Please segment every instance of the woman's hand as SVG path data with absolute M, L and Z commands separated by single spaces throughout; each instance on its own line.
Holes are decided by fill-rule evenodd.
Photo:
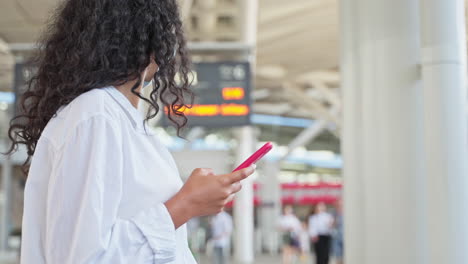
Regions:
M 194 170 L 180 191 L 173 197 L 165 203 L 166 206 L 173 220 L 176 229 L 193 217 L 215 214 L 221 212 L 226 204 L 230 199 L 231 195 L 240 191 L 241 187 L 240 181 L 251 175 L 255 170 L 253 166 L 231 173 L 223 175 L 215 175 L 212 169 L 198 169 Z

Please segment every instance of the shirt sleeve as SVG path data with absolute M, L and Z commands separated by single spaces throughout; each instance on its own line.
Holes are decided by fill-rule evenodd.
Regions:
M 161 264 L 175 261 L 175 228 L 170 215 L 163 203 L 155 203 L 152 207 L 138 213 L 129 219 L 122 219 L 118 217 L 119 204 L 122 197 L 123 179 L 123 165 L 126 161 L 123 154 L 122 140 L 133 140 L 119 137 L 119 132 L 107 117 L 97 116 L 82 122 L 71 132 L 64 146 L 55 152 L 53 159 L 53 168 L 51 173 L 47 196 L 47 219 L 44 234 L 45 241 L 44 255 L 48 264 L 116 264 L 121 263 L 144 264 Z

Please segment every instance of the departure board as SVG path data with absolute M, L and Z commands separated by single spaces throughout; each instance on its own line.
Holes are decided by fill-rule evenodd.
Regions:
M 242 126 L 250 124 L 251 108 L 251 81 L 252 83 L 250 64 L 246 62 L 224 61 L 226 62 L 202 62 L 193 64 L 193 68 L 194 80 L 191 88 L 196 95 L 194 103 L 191 108 L 182 109 L 189 120 L 187 126 L 218 127 L 223 127 Z M 17 99 L 25 90 L 24 81 L 29 78 L 31 68 L 26 71 L 25 64 L 17 64 L 16 69 L 14 91 Z M 165 118 L 163 118 L 163 125 L 167 125 L 170 123 L 167 117 L 167 113 L 168 109 L 165 109 Z
M 195 101 L 191 108 L 182 109 L 188 120 L 188 126 L 217 127 L 224 127 L 241 126 L 250 124 L 251 106 L 251 74 L 249 62 L 203 62 L 194 64 L 194 81 L 192 85 L 192 89 L 196 95 Z M 164 123 L 168 123 L 166 118 Z

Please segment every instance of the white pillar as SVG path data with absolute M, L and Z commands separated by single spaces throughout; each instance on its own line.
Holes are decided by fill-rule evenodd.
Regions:
M 250 53 L 248 58 L 251 63 L 252 69 L 255 70 L 256 56 L 257 31 L 258 25 L 257 26 L 258 17 L 258 4 L 259 6 L 258 0 L 241 0 L 240 3 L 242 12 L 240 18 L 241 20 L 242 40 L 245 44 L 249 45 L 251 49 L 251 53 Z
M 254 246 L 253 242 L 254 238 L 254 225 L 253 188 L 253 182 L 251 176 L 242 182 L 242 190 L 235 196 L 234 211 L 235 239 L 234 250 L 235 248 L 235 258 L 238 263 L 253 263 L 254 257 Z M 252 127 L 246 126 L 239 129 L 239 140 L 237 164 L 241 163 L 253 153 L 255 142 Z
M 420 0 L 421 14 L 421 21 L 422 73 L 424 87 L 425 131 L 425 143 L 426 151 L 425 159 L 427 166 L 427 197 L 430 208 L 427 215 L 428 251 L 428 263 L 468 263 L 468 153 L 466 115 L 466 48 L 465 9 L 463 0 Z
M 425 225 L 423 193 L 424 169 L 422 161 L 423 157 L 422 88 L 419 71 L 420 56 L 419 47 L 419 0 L 342 0 L 342 60 L 344 104 L 344 142 L 343 146 L 345 191 L 345 262 L 349 264 L 407 264 L 424 263 L 424 236 L 423 229 Z
M 2 164 L 2 180 L 0 196 L 1 211 L 0 220 L 0 251 L 3 252 L 7 250 L 7 239 L 10 231 L 11 211 L 11 200 L 10 196 L 11 190 L 12 166 L 9 155 L 3 155 Z M 15 59 L 8 44 L 4 40 L 0 38 L 0 71 L 3 75 L 0 81 L 0 87 L 11 89 L 13 86 L 15 63 Z M 7 127 L 4 127 L 5 130 L 0 131 L 2 144 L 3 146 L 7 146 L 10 141 L 6 139 L 6 135 Z M 14 110 L 9 109 L 8 120 L 11 116 Z
M 236 232 L 234 247 L 235 258 L 238 263 L 254 263 L 254 219 L 253 196 L 253 188 L 252 179 L 251 177 L 243 181 L 243 188 L 236 196 L 234 206 L 234 221 Z M 254 76 L 255 66 L 255 51 L 257 32 L 258 4 L 258 0 L 241 0 L 240 3 L 243 17 L 241 17 L 242 25 L 242 41 L 251 47 L 251 52 L 247 58 L 251 65 L 252 76 Z M 254 132 L 252 126 L 246 126 L 238 130 L 239 138 L 238 163 L 243 161 L 252 154 L 255 148 Z
M 262 165 L 262 175 L 258 178 L 261 182 L 260 196 L 263 205 L 260 209 L 259 220 L 259 224 L 263 235 L 262 240 L 263 247 L 271 254 L 276 254 L 279 249 L 279 234 L 277 226 L 281 213 L 281 190 L 279 181 L 280 163 L 279 161 L 265 161 Z
M 357 36 L 358 32 L 358 24 L 357 7 L 355 1 L 342 0 L 340 3 L 341 57 L 341 61 L 340 72 L 341 70 L 343 104 L 344 108 L 343 115 L 342 138 L 342 154 L 344 159 L 343 170 L 344 187 L 343 190 L 345 225 L 344 233 L 345 245 L 345 263 L 355 264 L 360 263 L 365 264 L 364 260 L 365 252 L 365 243 L 364 234 L 365 230 L 364 207 L 364 201 L 365 197 L 363 192 L 364 178 L 362 164 L 362 157 L 360 149 L 362 140 L 362 101 L 361 97 L 362 91 L 358 77 L 360 72 L 360 68 L 356 67 L 359 63 L 358 50 L 359 45 Z
M 11 161 L 9 155 L 6 155 L 3 160 L 2 164 L 2 188 L 0 193 L 1 197 L 0 202 L 1 200 L 1 207 L 0 230 L 0 252 L 6 252 L 8 249 L 8 238 L 10 230 L 11 218 L 10 203 L 11 205 L 11 189 L 12 167 Z

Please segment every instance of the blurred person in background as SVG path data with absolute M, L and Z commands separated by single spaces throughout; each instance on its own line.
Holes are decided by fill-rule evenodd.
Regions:
M 25 166 L 32 160 L 25 188 L 21 260 L 21 264 L 111 264 L 196 263 L 188 247 L 186 227 L 185 223 L 191 218 L 220 212 L 232 194 L 241 190 L 240 181 L 254 172 L 254 167 L 223 175 L 215 175 L 211 169 L 195 169 L 184 185 L 172 156 L 147 125 L 147 121 L 157 115 L 160 109 L 168 109 L 168 117 L 179 131 L 188 122 L 182 110 L 188 104 L 186 99 L 192 99 L 190 84 L 192 79 L 189 59 L 176 0 L 66 0 L 60 2 L 42 36 L 33 63 L 35 69 L 22 98 L 20 115 L 12 120 L 9 135 L 13 143 L 8 153 L 12 153 L 22 144 L 26 146 L 28 157 Z M 136 108 L 141 100 L 149 104 L 149 110 L 144 118 Z M 149 96 L 143 96 L 142 87 L 150 89 Z
M 333 225 L 333 216 L 326 211 L 326 205 L 323 203 L 319 203 L 315 208 L 314 212 L 309 218 L 309 234 L 311 238 L 311 244 L 315 253 L 316 259 L 316 264 L 328 264 L 329 262 L 331 242 L 331 237 Z
M 297 258 L 300 247 L 300 243 L 299 239 L 301 231 L 301 224 L 298 218 L 294 213 L 293 207 L 291 205 L 287 205 L 284 207 L 283 214 L 279 220 L 279 229 L 282 235 L 282 258 L 283 264 L 287 264 L 294 263 Z
M 334 216 L 333 233 L 332 252 L 337 264 L 343 264 L 344 237 L 343 239 L 344 232 L 343 228 L 344 224 L 343 215 L 343 208 L 342 201 L 341 199 L 336 202 L 336 211 Z
M 211 220 L 211 229 L 213 248 L 213 264 L 225 264 L 229 263 L 231 238 L 233 229 L 233 221 L 231 215 L 224 211 L 223 211 L 215 215 Z

